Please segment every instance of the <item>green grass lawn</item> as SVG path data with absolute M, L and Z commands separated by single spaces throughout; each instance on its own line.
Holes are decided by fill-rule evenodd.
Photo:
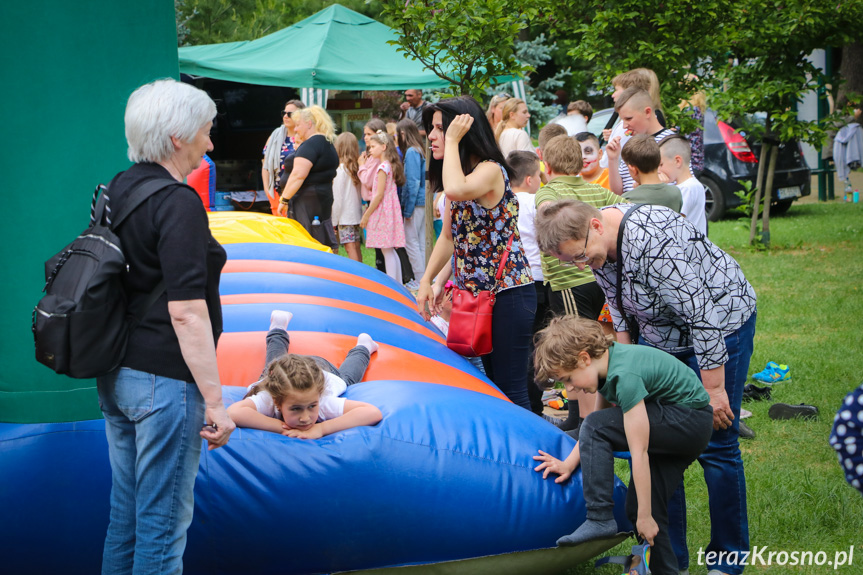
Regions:
M 728 220 L 710 224 L 710 239 L 737 259 L 758 295 L 758 321 L 750 373 L 760 371 L 768 361 L 791 364 L 792 381 L 773 386 L 774 402 L 814 404 L 822 412 L 819 421 L 771 421 L 768 416 L 769 401 L 744 404 L 754 415 L 746 421 L 756 433 L 756 439 L 741 441 L 746 476 L 751 544 L 777 551 L 824 551 L 832 562 L 835 552 L 854 546 L 854 564 L 834 570 L 832 566 L 755 566 L 746 568 L 746 573 L 813 574 L 840 573 L 863 574 L 863 496 L 847 484 L 828 440 L 834 416 L 844 396 L 863 381 L 863 205 L 833 204 L 794 205 L 786 216 L 771 221 L 772 248 L 767 252 L 748 249 L 748 220 Z M 709 543 L 710 525 L 706 490 L 701 469 L 696 463 L 686 473 L 691 574 L 705 574 L 706 567 L 698 566 L 696 552 Z M 570 570 L 570 574 L 615 573 L 609 566 L 595 572 L 591 563 Z M 615 548 L 610 554 L 626 554 L 630 543 Z M 626 465 L 618 465 L 622 479 L 629 479 Z
M 774 402 L 815 404 L 822 412 L 819 421 L 771 421 L 767 414 L 771 401 L 744 404 L 755 415 L 746 421 L 757 434 L 755 439 L 741 442 L 746 475 L 751 544 L 773 551 L 824 552 L 832 562 L 835 552 L 855 547 L 853 564 L 834 571 L 833 566 L 750 566 L 746 573 L 796 574 L 863 573 L 863 497 L 846 483 L 836 456 L 828 443 L 833 417 L 846 393 L 863 382 L 863 204 L 795 204 L 785 217 L 776 217 L 771 223 L 772 249 L 758 252 L 748 248 L 748 219 L 730 220 L 710 224 L 710 239 L 737 259 L 758 294 L 757 330 L 750 374 L 762 370 L 767 361 L 791 364 L 793 381 L 774 386 Z M 700 466 L 694 464 L 686 473 L 691 574 L 704 575 L 707 567 L 697 565 L 697 552 L 709 543 L 710 527 L 706 489 Z M 595 572 L 591 561 L 568 570 L 571 575 L 614 574 L 616 568 L 604 567 Z M 612 550 L 609 554 L 627 554 L 632 540 Z M 374 250 L 364 250 L 364 262 L 374 266 Z M 628 481 L 628 469 L 624 462 L 617 465 L 621 478 Z

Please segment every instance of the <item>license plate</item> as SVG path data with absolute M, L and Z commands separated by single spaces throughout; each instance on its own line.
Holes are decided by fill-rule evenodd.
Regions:
M 785 199 L 800 197 L 801 195 L 801 190 L 800 186 L 789 187 L 781 188 L 778 190 L 777 195 L 780 200 Z

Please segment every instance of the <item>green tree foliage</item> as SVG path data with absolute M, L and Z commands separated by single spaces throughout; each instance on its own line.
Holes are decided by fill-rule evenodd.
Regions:
M 350 9 L 376 19 L 381 11 L 381 3 L 377 0 L 302 0 L 287 2 L 283 0 L 175 0 L 178 28 L 178 45 L 198 45 L 257 39 L 294 24 L 333 4 L 338 3 Z M 180 31 L 183 25 L 186 38 L 181 38 Z
M 383 0 L 383 13 L 389 24 L 399 32 L 399 38 L 395 43 L 401 51 L 419 61 L 442 78 L 451 83 L 452 94 L 469 94 L 479 99 L 495 77 L 510 74 L 519 77 L 531 70 L 517 60 L 514 43 L 530 17 L 537 13 L 534 5 L 524 0 Z
M 569 67 L 557 70 L 553 75 L 536 82 L 532 73 L 526 74 L 524 79 L 526 100 L 531 116 L 531 125 L 538 129 L 558 114 L 557 107 L 545 104 L 555 99 L 554 91 L 564 86 L 566 78 L 570 75 Z M 532 40 L 521 40 L 516 43 L 516 56 L 519 61 L 535 70 L 550 61 L 553 53 L 558 46 L 554 43 L 547 43 L 545 34 L 541 33 Z
M 562 2 L 547 0 L 544 12 L 551 14 L 548 27 L 573 58 L 592 64 L 593 83 L 600 92 L 611 92 L 611 79 L 619 73 L 638 67 L 650 68 L 656 72 L 661 82 L 664 109 L 670 121 L 688 131 L 688 120 L 679 114 L 676 104 L 702 88 L 704 80 L 712 76 L 711 58 L 723 52 L 722 39 L 729 24 L 729 14 L 739 4 L 728 0 L 619 0 L 612 3 L 605 0 L 566 0 Z
M 749 112 L 759 111 L 767 113 L 767 121 L 746 126 L 759 137 L 768 131 L 780 141 L 801 140 L 819 146 L 824 137 L 823 124 L 798 120 L 796 106 L 806 92 L 817 89 L 828 82 L 806 57 L 815 49 L 841 45 L 850 39 L 847 23 L 851 13 L 856 10 L 859 16 L 860 2 L 841 2 L 837 5 L 836 0 L 770 0 L 751 4 L 731 14 L 732 21 L 725 38 L 728 50 L 726 61 L 716 67 L 716 88 L 711 95 L 711 103 L 725 117 L 745 117 Z

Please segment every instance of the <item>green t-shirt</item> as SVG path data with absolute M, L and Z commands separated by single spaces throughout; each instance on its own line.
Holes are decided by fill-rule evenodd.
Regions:
M 546 202 L 562 199 L 576 199 L 598 208 L 628 202 L 622 197 L 611 192 L 602 186 L 585 182 L 580 176 L 560 176 L 555 178 L 536 193 L 535 203 L 537 207 Z M 553 291 L 560 291 L 595 281 L 592 271 L 588 268 L 582 271 L 574 266 L 561 266 L 558 259 L 543 253 L 541 257 L 542 270 L 545 283 L 550 284 Z
M 682 206 L 682 194 L 680 190 L 677 186 L 670 184 L 660 183 L 658 184 L 648 184 L 640 185 L 629 191 L 624 193 L 623 197 L 636 204 L 649 204 L 665 206 L 679 213 Z
M 641 401 L 682 405 L 694 409 L 701 409 L 710 403 L 709 397 L 697 375 L 685 364 L 668 353 L 646 345 L 632 345 L 613 343 L 609 349 L 609 360 L 606 381 L 598 388 L 598 392 L 608 401 L 617 405 L 626 413 Z

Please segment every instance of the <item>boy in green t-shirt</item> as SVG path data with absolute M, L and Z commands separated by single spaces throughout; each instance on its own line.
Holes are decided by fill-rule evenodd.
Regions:
M 631 455 L 631 479 L 626 501 L 626 511 L 638 534 L 652 546 L 651 571 L 659 575 L 678 573 L 677 563 L 668 534 L 668 500 L 681 482 L 685 470 L 707 446 L 713 430 L 713 417 L 709 397 L 700 381 L 691 369 L 666 352 L 647 346 L 614 343 L 607 338 L 597 322 L 569 316 L 554 319 L 536 338 L 535 367 L 538 381 L 556 380 L 564 383 L 567 389 L 598 392 L 596 410 L 586 418 L 580 430 L 579 441 L 566 459 L 562 461 L 540 450 L 534 460 L 541 462 L 535 469 L 546 478 L 552 473 L 559 475 L 555 483 L 564 483 L 581 464 L 587 519 L 576 531 L 557 540 L 559 546 L 574 545 L 617 534 L 617 525 L 613 518 L 613 451 L 629 451 Z
M 579 174 L 583 166 L 582 147 L 575 138 L 564 135 L 553 137 L 546 142 L 543 151 L 549 183 L 538 191 L 535 198 L 537 208 L 548 202 L 552 202 L 562 199 L 576 199 L 598 208 L 628 201 L 599 185 L 586 182 Z M 553 315 L 571 314 L 594 320 L 599 318 L 606 298 L 589 267 L 582 270 L 570 262 L 562 262 L 554 256 L 543 253 L 541 259 L 543 277 L 548 289 L 548 302 Z M 591 412 L 595 403 L 593 396 L 578 391 L 568 395 L 570 402 L 570 415 L 560 428 L 565 431 L 577 429 L 581 420 Z M 577 414 L 572 407 L 575 402 L 579 405 Z

